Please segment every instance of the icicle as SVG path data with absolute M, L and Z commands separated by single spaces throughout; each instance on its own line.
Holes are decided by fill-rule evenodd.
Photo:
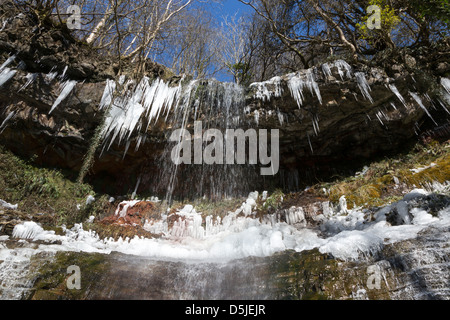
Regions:
M 389 87 L 391 91 L 395 94 L 405 107 L 406 107 L 406 102 L 404 98 L 400 93 L 397 87 L 393 84 L 389 84 Z
M 376 116 L 380 123 L 384 126 L 385 126 L 385 125 L 382 120 L 381 117 L 382 115 L 380 111 L 379 110 L 376 114 Z
M 65 67 L 61 76 L 60 75 L 60 80 L 63 81 L 65 80 L 65 76 L 68 69 L 68 66 L 65 66 Z
M 2 71 L 4 69 L 15 60 L 16 56 L 17 55 L 12 55 L 14 56 L 10 56 L 0 67 L 0 71 Z
M 281 97 L 283 91 L 281 85 L 281 77 L 275 77 L 271 79 L 263 82 L 259 82 L 253 83 L 249 86 L 251 87 L 255 87 L 257 88 L 255 93 L 254 96 L 255 99 L 259 99 L 265 101 L 270 101 L 272 97 Z M 273 86 L 273 90 L 269 91 L 268 86 L 269 85 Z
M 427 109 L 424 105 L 421 98 L 415 93 L 411 92 L 409 92 L 409 93 L 418 104 L 426 113 L 435 124 L 438 125 L 431 115 Z
M 319 99 L 320 104 L 322 104 L 322 99 L 319 86 L 318 85 L 314 78 L 314 74 L 309 70 L 307 74 L 307 78 L 308 82 L 307 83 L 310 90 L 310 91 L 315 93 L 317 98 Z
M 29 85 L 35 81 L 38 75 L 39 74 L 34 73 L 32 74 L 27 74 L 26 78 L 27 80 L 27 82 L 18 90 L 19 92 L 23 90 L 29 86 Z
M 303 104 L 304 97 L 303 90 L 306 86 L 310 90 L 311 94 L 316 95 L 322 105 L 322 99 L 319 87 L 315 80 L 311 70 L 307 70 L 306 77 L 306 82 L 302 79 L 301 75 L 291 74 L 287 82 L 290 90 L 291 94 L 296 101 L 300 109 Z
M 4 19 L 6 20 L 2 20 L 2 28 L 1 26 L 0 31 L 3 31 L 7 24 L 9 19 Z
M 257 126 L 259 126 L 259 122 L 260 114 L 258 110 L 255 110 L 254 115 L 254 119 Z
M 106 107 L 108 107 L 111 105 L 114 94 L 116 88 L 116 84 L 115 81 L 107 79 L 105 87 L 99 106 L 100 111 L 101 110 Z
M 351 79 L 352 77 L 352 68 L 346 61 L 342 60 L 338 60 L 334 62 L 334 66 L 338 69 L 338 72 L 342 80 L 344 80 L 344 74 L 347 78 Z M 345 75 L 344 73 L 345 71 Z
M 9 113 L 0 126 L 0 135 L 3 132 L 6 127 L 6 126 L 8 122 L 15 114 L 15 112 L 13 111 Z
M 149 126 L 152 120 L 154 120 L 155 124 L 158 120 L 161 113 L 163 113 L 163 108 L 165 108 L 166 115 L 168 115 L 171 109 L 174 104 L 178 99 L 181 91 L 181 84 L 176 87 L 169 87 L 162 79 L 158 79 L 153 82 L 151 86 L 147 86 L 144 93 L 143 105 L 147 112 Z
M 50 111 L 49 112 L 50 115 L 55 109 L 71 92 L 74 88 L 77 83 L 77 81 L 73 80 L 67 80 L 69 81 L 65 81 L 61 86 L 62 89 L 60 94 L 57 99 L 54 103 Z
M 47 84 L 51 83 L 57 76 L 59 74 L 55 71 L 53 71 L 54 69 L 53 67 L 50 72 L 47 75 L 46 73 L 45 79 L 44 79 Z
M 11 69 L 6 67 L 5 69 L 0 72 L 0 87 L 8 81 L 15 75 L 17 71 L 15 70 L 11 70 Z
M 104 128 L 102 132 L 102 138 L 105 140 L 109 139 L 108 150 L 117 138 L 119 143 L 126 138 L 127 146 L 131 135 L 136 129 L 140 131 L 143 127 L 144 118 L 148 119 L 147 130 L 150 126 L 152 121 L 157 122 L 160 116 L 166 112 L 166 118 L 173 105 L 177 105 L 180 96 L 181 88 L 181 84 L 176 87 L 171 87 L 160 79 L 156 79 L 150 85 L 150 79 L 144 76 L 137 86 L 133 89 L 128 89 L 126 93 L 121 96 L 114 98 L 114 93 L 116 89 L 116 84 L 113 80 L 108 80 L 100 103 L 100 109 L 110 106 L 109 112 L 106 118 Z M 125 85 L 126 88 L 133 85 L 134 81 L 130 79 Z M 119 83 L 125 83 L 125 77 L 120 77 Z M 142 138 L 140 138 L 137 145 L 137 149 L 141 144 Z
M 312 118 L 313 125 L 314 131 L 316 135 L 317 136 L 318 136 L 320 132 L 319 121 L 318 117 L 317 115 L 313 115 Z
M 362 95 L 372 103 L 374 102 L 373 99 L 370 94 L 371 89 L 363 72 L 356 72 L 355 75 L 358 86 L 361 91 Z
M 303 98 L 304 100 L 303 91 L 304 83 L 299 77 L 295 76 L 292 76 L 288 81 L 288 86 L 293 97 L 296 101 L 299 108 L 303 105 Z
M 131 142 L 132 141 L 127 140 L 126 143 L 124 150 L 123 157 L 122 155 L 122 160 L 124 160 L 129 149 Z
M 284 116 L 279 110 L 278 108 L 277 110 L 277 115 L 280 125 L 283 126 L 284 124 Z
M 307 133 L 308 142 L 311 150 L 312 154 L 314 154 L 314 152 L 310 138 L 309 133 Z
M 121 86 L 125 83 L 126 77 L 126 75 L 121 75 L 119 78 L 118 82 L 120 86 L 121 84 Z
M 446 106 L 443 104 L 447 104 L 448 107 L 450 107 L 450 79 L 446 78 L 442 77 L 444 78 L 441 78 L 441 84 L 445 91 L 443 91 L 443 100 L 441 104 L 448 113 L 450 113 Z
M 322 71 L 323 73 L 327 78 L 332 77 L 332 73 L 330 65 L 328 63 L 324 63 L 322 66 Z
M 141 144 L 144 136 L 143 135 L 139 135 L 138 140 L 137 138 L 137 143 L 135 148 L 135 152 L 138 151 Z
M 444 78 L 441 78 L 441 84 L 447 92 L 449 95 L 450 93 L 450 79 L 446 78 L 442 77 Z

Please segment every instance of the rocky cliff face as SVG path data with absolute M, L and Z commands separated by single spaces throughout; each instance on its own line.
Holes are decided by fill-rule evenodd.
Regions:
M 276 185 L 291 189 L 300 188 L 318 177 L 328 177 L 336 173 L 339 168 L 352 169 L 374 157 L 396 152 L 427 130 L 448 124 L 448 92 L 439 83 L 446 73 L 424 73 L 418 66 L 397 64 L 384 69 L 359 65 L 349 66 L 343 61 L 337 60 L 317 67 L 241 88 L 242 101 L 234 102 L 240 128 L 280 129 L 280 173 L 273 179 L 257 180 L 250 190 Z M 64 28 L 38 24 L 32 14 L 16 12 L 5 4 L 1 10 L 11 12 L 0 33 L 0 53 L 2 65 L 0 72 L 0 140 L 7 148 L 24 157 L 35 157 L 36 163 L 79 172 L 89 148 L 95 141 L 105 118 L 117 122 L 119 118 L 112 118 L 107 108 L 100 108 L 110 80 L 120 81 L 118 63 L 111 57 L 99 55 L 91 49 L 75 41 Z M 168 107 L 167 120 L 163 117 L 147 128 L 144 115 L 137 120 L 138 125 L 129 132 L 119 132 L 128 138 L 119 143 L 115 139 L 109 148 L 99 145 L 88 177 L 108 191 L 123 193 L 148 189 L 153 185 L 160 169 L 161 158 L 167 151 L 167 137 L 179 121 L 181 109 L 186 111 L 183 115 L 187 128 L 191 128 L 194 120 L 215 121 L 225 117 L 217 103 L 229 98 L 225 94 L 214 96 L 210 89 L 227 92 L 224 85 L 209 81 L 188 82 L 172 76 L 167 70 L 154 64 L 149 64 L 148 80 L 162 79 L 167 88 L 177 88 L 194 99 L 189 103 L 184 103 L 181 97 Z M 139 86 L 127 81 L 114 93 L 129 102 L 131 97 L 135 97 Z M 129 104 L 124 103 L 120 109 L 126 119 Z M 123 81 L 133 79 L 129 63 L 129 71 Z M 203 106 L 197 111 L 196 103 Z M 176 108 L 176 104 L 183 104 L 182 108 Z

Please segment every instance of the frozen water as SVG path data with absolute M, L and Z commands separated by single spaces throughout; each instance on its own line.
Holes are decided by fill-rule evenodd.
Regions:
M 406 102 L 404 98 L 400 93 L 397 87 L 393 84 L 389 84 L 389 87 L 390 89 L 397 97 L 402 103 L 406 108 Z
M 240 208 L 222 217 L 205 217 L 190 204 L 176 212 L 177 218 L 170 228 L 168 224 L 168 216 L 163 215 L 159 221 L 147 222 L 146 228 L 162 235 L 157 239 L 148 239 L 136 237 L 132 239 L 120 239 L 116 241 L 109 239 L 100 240 L 94 232 L 84 230 L 81 224 L 69 230 L 65 229 L 66 235 L 60 236 L 51 231 L 45 231 L 38 225 L 33 222 L 17 225 L 13 232 L 14 237 L 45 241 L 58 241 L 61 245 L 52 245 L 53 250 L 81 251 L 107 253 L 115 251 L 123 253 L 151 257 L 160 259 L 224 261 L 252 256 L 269 256 L 276 252 L 288 249 L 300 251 L 318 248 L 320 252 L 330 254 L 342 260 L 353 260 L 369 255 L 373 255 L 386 244 L 413 238 L 421 231 L 429 226 L 438 227 L 450 226 L 450 210 L 446 209 L 440 211 L 437 217 L 433 217 L 425 211 L 420 209 L 409 210 L 407 203 L 424 195 L 424 190 L 417 190 L 407 195 L 401 201 L 381 209 L 375 216 L 375 221 L 369 223 L 363 211 L 357 208 L 348 210 L 342 202 L 340 210 L 324 209 L 324 220 L 320 233 L 316 230 L 305 228 L 304 221 L 305 214 L 302 209 L 293 207 L 287 211 L 286 222 L 281 222 L 278 218 L 259 220 L 250 215 L 245 216 L 244 211 L 248 207 L 254 208 L 256 204 L 254 197 L 249 197 Z M 393 226 L 386 222 L 386 214 L 395 209 L 404 224 Z M 125 215 L 127 209 L 138 202 L 123 202 L 116 212 L 117 215 Z
M 0 71 L 2 71 L 15 60 L 16 56 L 17 55 L 12 55 L 14 56 L 10 56 L 0 67 Z
M 428 110 L 424 105 L 422 100 L 418 95 L 418 94 L 411 92 L 409 92 L 409 93 L 417 103 L 425 112 L 432 121 L 437 125 L 438 125 L 436 121 L 433 118 Z
M 300 74 L 292 74 L 288 75 L 287 83 L 291 93 L 293 97 L 296 101 L 300 109 L 303 104 L 304 96 L 303 89 L 308 88 L 311 94 L 315 94 L 318 99 L 320 103 L 322 103 L 322 99 L 319 87 L 315 80 L 314 75 L 311 69 L 307 70 L 305 75 Z
M 19 92 L 23 90 L 29 86 L 29 85 L 35 81 L 38 75 L 37 73 L 28 73 L 26 77 L 27 81 L 19 90 Z
M 441 79 L 441 84 L 447 92 L 448 93 L 450 94 L 450 79 L 444 77 L 442 78 Z
M 257 88 L 255 94 L 254 93 L 254 98 L 259 99 L 265 101 L 270 101 L 272 97 L 281 97 L 283 90 L 281 84 L 282 78 L 277 76 L 269 80 L 262 82 L 251 83 L 250 87 L 255 87 Z M 269 87 L 270 85 L 270 89 L 269 91 Z
M 12 210 L 16 210 L 18 209 L 18 205 L 13 205 L 1 199 L 0 200 L 0 207 L 3 208 Z
M 13 111 L 11 111 L 4 120 L 0 126 L 0 135 L 6 127 L 8 122 L 15 114 L 15 112 Z
M 13 238 L 32 239 L 34 239 L 38 236 L 43 234 L 44 233 L 44 229 L 36 223 L 31 221 L 29 222 L 25 222 L 22 224 L 16 225 L 13 230 L 12 234 Z
M 349 79 L 353 78 L 352 77 L 352 72 L 353 74 L 352 68 L 346 61 L 342 60 L 338 60 L 334 62 L 333 66 L 337 68 L 338 69 L 338 73 L 343 81 L 346 76 Z
M 157 121 L 162 114 L 168 114 L 171 109 L 178 104 L 181 93 L 181 84 L 175 87 L 171 87 L 161 79 L 156 79 L 150 85 L 150 79 L 144 76 L 137 86 L 133 89 L 129 89 L 127 93 L 123 95 L 115 97 L 116 87 L 115 81 L 109 80 L 107 81 L 99 107 L 101 109 L 107 108 L 108 112 L 102 133 L 102 137 L 105 142 L 109 139 L 109 148 L 117 138 L 119 143 L 125 139 L 128 140 L 136 129 L 144 128 L 144 120 L 147 121 L 147 129 L 153 123 Z M 133 81 L 129 80 L 127 85 L 132 85 Z M 122 81 L 126 80 L 123 77 Z
M 0 76 L 0 87 L 8 81 L 15 75 L 17 71 L 15 70 L 11 70 L 11 69 L 6 67 L 2 71 L 1 69 Z
M 372 103 L 374 102 L 372 97 L 370 94 L 371 89 L 369 84 L 368 83 L 364 73 L 360 72 L 356 72 L 355 75 L 356 80 L 359 88 L 363 96 Z
M 58 97 L 56 101 L 54 103 L 50 111 L 49 112 L 50 115 L 58 106 L 72 91 L 76 85 L 77 83 L 77 81 L 73 80 L 69 80 L 64 82 L 61 85 L 61 92 Z

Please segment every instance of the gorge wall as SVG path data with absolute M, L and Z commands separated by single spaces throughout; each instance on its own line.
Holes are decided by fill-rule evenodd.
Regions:
M 96 150 L 86 178 L 101 191 L 116 195 L 135 192 L 163 196 L 168 190 L 178 197 L 208 196 L 218 198 L 278 187 L 288 190 L 298 190 L 319 179 L 327 179 L 338 173 L 358 170 L 365 163 L 374 158 L 398 152 L 425 134 L 437 139 L 448 138 L 448 124 L 450 103 L 449 54 L 433 60 L 433 69 L 422 60 L 424 56 L 400 55 L 401 59 L 383 67 L 366 64 L 351 64 L 334 58 L 320 66 L 242 87 L 213 80 L 191 80 L 187 77 L 173 75 L 164 67 L 148 61 L 145 77 L 133 77 L 133 62 L 123 61 L 124 67 L 119 73 L 119 64 L 114 57 L 99 54 L 73 38 L 64 26 L 57 27 L 40 23 L 32 14 L 19 12 L 5 3 L 0 14 L 11 11 L 3 22 L 0 34 L 0 139 L 1 145 L 26 158 L 33 158 L 35 164 L 66 169 L 76 177 L 81 170 L 91 147 Z M 175 166 L 170 160 L 168 138 L 174 129 L 183 128 L 192 130 L 195 120 L 204 122 L 206 128 L 280 129 L 280 172 L 273 177 L 261 177 L 257 166 Z

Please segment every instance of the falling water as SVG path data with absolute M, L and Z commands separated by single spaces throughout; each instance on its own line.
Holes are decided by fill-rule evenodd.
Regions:
M 164 149 L 161 155 L 157 157 L 157 179 L 153 176 L 149 192 L 157 194 L 165 194 L 166 199 L 170 202 L 174 193 L 183 197 L 206 196 L 210 198 L 222 198 L 244 194 L 249 192 L 249 183 L 251 179 L 242 179 L 252 175 L 252 170 L 241 165 L 212 165 L 200 163 L 187 167 L 181 164 L 173 163 L 171 155 L 176 144 L 169 141 L 174 130 L 181 129 L 192 130 L 195 121 L 201 121 L 203 126 L 202 133 L 209 129 L 217 129 L 224 133 L 226 129 L 248 128 L 251 122 L 245 120 L 244 89 L 237 84 L 220 82 L 215 80 L 193 80 L 182 86 L 183 80 L 178 85 L 170 85 L 161 79 L 151 80 L 145 76 L 137 85 L 131 79 L 123 85 L 117 84 L 112 80 L 107 81 L 99 108 L 107 110 L 105 124 L 102 130 L 103 151 L 110 149 L 113 143 L 125 144 L 125 155 L 132 139 L 137 136 L 135 151 L 142 145 L 147 132 L 157 126 L 165 128 L 164 135 L 159 143 L 164 144 Z M 144 181 L 150 179 L 148 172 L 140 172 L 141 177 Z M 203 141 L 204 148 L 208 141 Z

